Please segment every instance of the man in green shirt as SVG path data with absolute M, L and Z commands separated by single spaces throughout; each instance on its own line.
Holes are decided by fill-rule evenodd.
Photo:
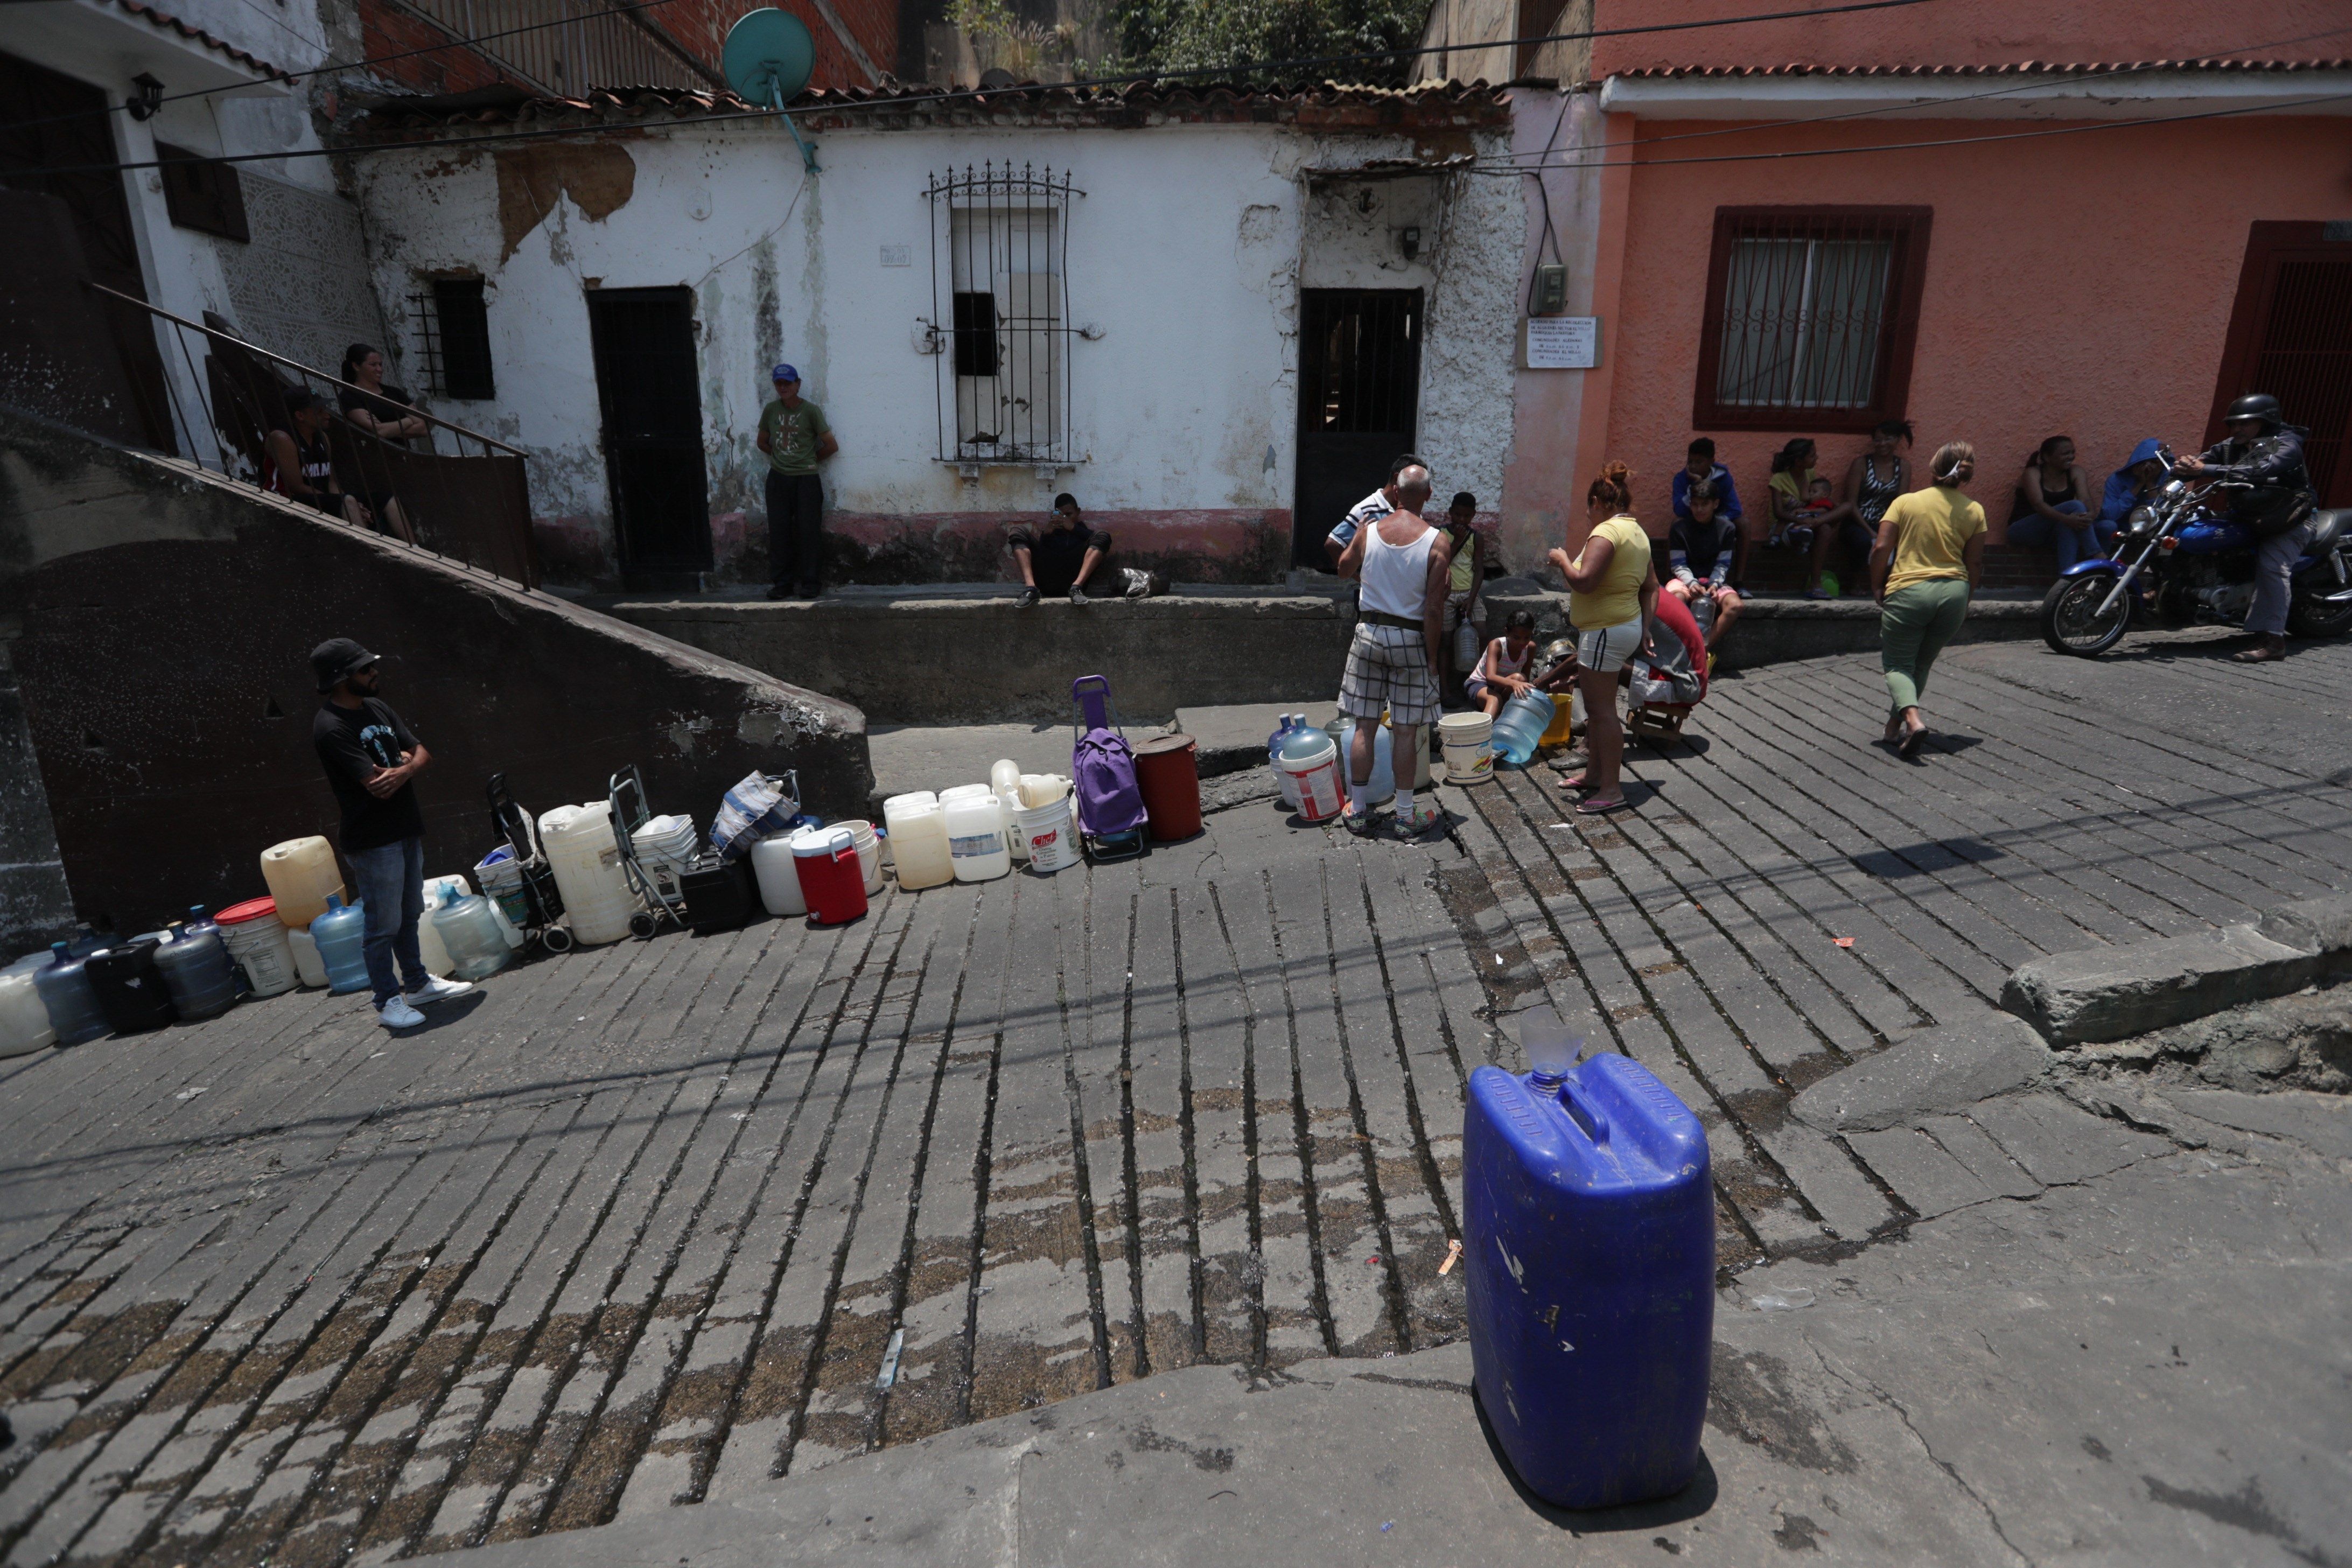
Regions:
M 766 405 L 761 416 L 756 446 L 769 459 L 766 489 L 772 585 L 768 597 L 776 601 L 795 595 L 814 599 L 821 595 L 824 551 L 822 525 L 824 494 L 816 466 L 837 451 L 837 442 L 820 405 L 800 396 L 800 374 L 792 363 L 778 363 L 772 374 L 777 398 Z

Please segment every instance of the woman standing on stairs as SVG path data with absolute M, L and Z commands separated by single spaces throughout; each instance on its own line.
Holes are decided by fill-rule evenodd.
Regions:
M 1982 508 L 1962 492 L 1974 475 L 1975 453 L 1969 442 L 1955 442 L 1940 447 L 1931 462 L 1931 488 L 1900 496 L 1888 505 L 1869 560 L 1874 590 L 1882 610 L 1882 665 L 1892 704 L 1884 739 L 1907 759 L 1916 753 L 1928 731 L 1918 705 L 1935 658 L 1964 623 L 1972 592 L 1980 578 L 1986 524 Z

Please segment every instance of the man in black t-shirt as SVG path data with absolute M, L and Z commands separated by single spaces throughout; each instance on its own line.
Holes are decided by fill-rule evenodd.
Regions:
M 415 1007 L 470 992 L 470 984 L 435 978 L 424 968 L 417 929 L 424 910 L 422 820 L 412 781 L 431 761 L 428 752 L 380 696 L 376 657 L 351 639 L 338 638 L 320 644 L 310 656 L 320 691 L 327 700 L 313 721 L 313 742 L 342 812 L 341 846 L 354 876 L 365 916 L 364 956 L 380 1019 L 388 1029 L 407 1029 L 425 1022 Z

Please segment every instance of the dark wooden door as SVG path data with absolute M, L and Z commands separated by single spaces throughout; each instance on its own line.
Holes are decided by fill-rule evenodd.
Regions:
M 2307 428 L 2306 462 L 2323 506 L 2352 507 L 2352 223 L 2253 223 L 2208 432 L 2208 441 L 2221 439 L 2221 414 L 2231 400 L 2249 392 L 2267 392 L 2279 398 L 2287 422 Z
M 625 583 L 632 589 L 694 590 L 713 564 L 691 290 L 678 288 L 593 290 L 587 294 L 613 510 Z
M 1417 418 L 1418 362 L 1423 323 L 1422 290 L 1305 289 L 1301 295 L 1301 363 L 1294 523 L 1294 563 L 1328 570 L 1323 541 L 1354 503 L 1385 482 L 1391 459 L 1412 447 Z
M 140 300 L 147 295 L 112 134 L 109 102 L 101 89 L 0 52 L 0 184 L 55 200 L 68 216 L 79 261 L 46 255 L 14 277 L 9 317 L 38 341 L 0 344 L 14 360 L 77 353 L 110 363 L 107 382 L 128 390 L 124 398 L 72 398 L 69 406 L 35 409 L 108 437 L 167 452 L 178 451 L 152 319 L 138 307 L 83 289 L 73 272 Z M 43 304 L 40 291 L 70 288 L 77 298 Z M 41 241 L 13 226 L 6 244 L 37 246 Z

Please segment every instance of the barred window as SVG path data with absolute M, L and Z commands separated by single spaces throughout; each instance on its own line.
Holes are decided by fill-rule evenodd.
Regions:
M 951 169 L 933 178 L 926 193 L 933 205 L 934 317 L 929 324 L 938 353 L 940 456 L 944 461 L 1073 462 L 1066 229 L 1076 192 L 1066 171 L 1006 164 Z
M 1693 419 L 1698 427 L 1860 431 L 1902 413 L 1906 400 L 1931 210 L 1913 207 L 1799 208 L 1718 208 L 1716 222 Z
M 433 279 L 427 289 L 408 295 L 411 331 L 423 392 L 464 400 L 489 400 L 496 396 L 483 281 L 478 279 Z

